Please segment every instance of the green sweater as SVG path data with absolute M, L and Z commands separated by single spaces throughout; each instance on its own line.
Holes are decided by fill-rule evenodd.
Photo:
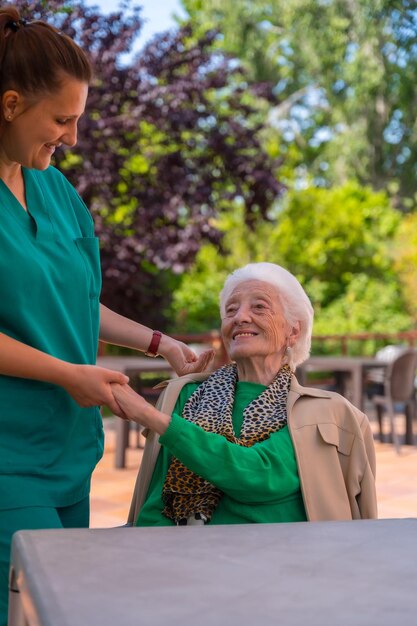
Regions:
M 215 485 L 224 493 L 210 523 L 216 524 L 291 522 L 307 520 L 302 498 L 296 460 L 288 428 L 284 427 L 264 441 L 248 448 L 230 442 L 220 435 L 208 432 L 181 417 L 183 407 L 199 384 L 192 383 L 183 387 L 176 404 L 169 427 L 160 438 L 161 448 L 146 499 L 137 521 L 137 526 L 164 526 L 173 525 L 172 521 L 163 515 L 162 489 L 172 456 L 176 457 L 190 469 Z M 265 389 L 263 385 L 246 382 L 237 382 L 233 414 L 234 433 L 239 436 L 243 420 L 243 412 L 247 405 Z

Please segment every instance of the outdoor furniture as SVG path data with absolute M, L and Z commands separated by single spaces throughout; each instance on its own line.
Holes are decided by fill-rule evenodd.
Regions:
M 404 626 L 415 626 L 417 611 L 417 518 L 364 521 L 231 525 L 179 527 L 21 531 L 13 535 L 9 626 L 111 626 L 172 625 L 191 626 L 250 626 L 254 625 L 317 626 L 391 626 L 397 622 Z
M 383 347 L 375 353 L 375 358 L 382 363 L 382 367 L 376 367 L 366 373 L 366 378 L 365 382 L 366 386 L 366 396 L 371 399 L 373 395 L 381 395 L 384 391 L 384 381 L 386 365 L 393 360 L 409 346 L 392 344 Z
M 384 391 L 383 395 L 374 395 L 372 398 L 377 414 L 379 427 L 380 438 L 382 442 L 382 417 L 384 409 L 389 417 L 391 436 L 397 452 L 401 449 L 398 435 L 395 424 L 395 405 L 401 403 L 404 407 L 404 411 L 406 419 L 406 431 L 405 442 L 408 444 L 413 444 L 413 420 L 415 416 L 416 406 L 416 397 L 415 380 L 417 365 L 417 350 L 411 349 L 403 349 L 392 361 L 388 363 L 385 370 L 384 383 Z
M 341 394 L 348 398 L 354 405 L 363 410 L 364 402 L 364 381 L 366 372 L 370 369 L 384 367 L 384 363 L 377 359 L 372 357 L 325 356 L 311 356 L 302 365 L 297 368 L 296 374 L 301 384 L 308 386 L 307 377 L 307 372 L 332 372 L 338 375 L 339 390 Z
M 155 358 L 132 356 L 101 356 L 96 359 L 98 366 L 122 372 L 136 381 L 137 392 L 141 392 L 150 401 L 156 401 L 158 392 L 154 393 L 150 388 L 141 383 L 141 378 L 145 374 L 153 373 L 172 377 L 174 373 L 168 362 L 159 358 Z M 126 450 L 129 444 L 129 435 L 131 422 L 117 417 L 116 424 L 116 440 L 115 463 L 115 468 L 124 468 L 126 463 Z

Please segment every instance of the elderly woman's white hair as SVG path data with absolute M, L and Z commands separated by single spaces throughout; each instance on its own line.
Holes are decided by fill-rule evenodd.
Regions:
M 292 348 L 287 351 L 286 361 L 292 370 L 307 359 L 310 353 L 312 329 L 314 313 L 310 300 L 298 280 L 289 271 L 278 265 L 266 262 L 251 263 L 234 271 L 227 277 L 220 295 L 220 311 L 222 319 L 225 314 L 225 304 L 236 286 L 244 281 L 255 280 L 264 281 L 276 287 L 278 296 L 283 308 L 285 319 L 293 328 L 298 322 L 300 326 L 300 334 Z

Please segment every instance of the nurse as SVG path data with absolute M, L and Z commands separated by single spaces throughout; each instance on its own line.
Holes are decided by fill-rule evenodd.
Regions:
M 205 369 L 212 355 L 207 353 L 198 359 L 184 344 L 118 315 L 99 303 L 101 282 L 98 239 L 94 236 L 93 221 L 85 204 L 62 174 L 49 164 L 57 146 L 74 146 L 77 138 L 77 123 L 84 111 L 92 71 L 86 56 L 72 40 L 45 23 L 22 21 L 17 10 L 10 6 L 0 9 L 0 436 L 0 626 L 6 626 L 9 555 L 11 536 L 18 529 L 88 527 L 90 476 L 103 451 L 103 432 L 99 406 L 108 405 L 115 414 L 121 412 L 111 392 L 111 384 L 128 382 L 123 374 L 94 366 L 99 339 L 165 357 L 179 374 Z

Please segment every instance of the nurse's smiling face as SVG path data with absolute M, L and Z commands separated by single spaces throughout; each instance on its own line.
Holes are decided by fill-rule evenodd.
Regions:
M 75 145 L 77 140 L 77 124 L 84 111 L 88 92 L 88 84 L 66 76 L 59 90 L 51 94 L 46 95 L 35 100 L 27 98 L 12 90 L 5 93 L 2 98 L 3 110 L 6 121 L 2 132 L 1 159 L 11 164 L 16 163 L 32 169 L 45 170 L 50 164 L 51 158 L 58 146 L 65 145 L 70 147 Z

